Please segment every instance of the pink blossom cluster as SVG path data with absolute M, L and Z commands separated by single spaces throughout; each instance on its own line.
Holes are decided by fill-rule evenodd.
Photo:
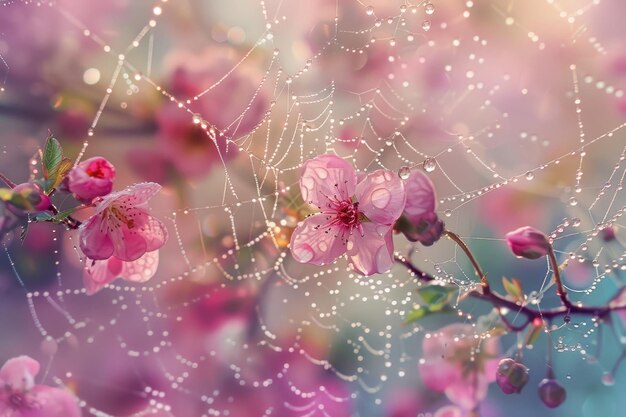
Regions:
M 405 183 L 394 171 L 382 169 L 367 174 L 357 173 L 349 163 L 336 155 L 326 154 L 310 159 L 304 163 L 300 180 L 300 189 L 304 201 L 319 208 L 319 212 L 305 219 L 295 230 L 291 239 L 291 253 L 298 262 L 319 265 L 328 264 L 346 253 L 351 268 L 363 275 L 388 272 L 393 263 L 393 227 L 401 216 L 405 219 L 403 223 L 409 226 L 403 230 L 411 240 L 420 241 L 430 245 L 439 238 L 443 231 L 443 224 L 435 214 L 435 197 L 433 185 L 423 172 L 413 171 Z

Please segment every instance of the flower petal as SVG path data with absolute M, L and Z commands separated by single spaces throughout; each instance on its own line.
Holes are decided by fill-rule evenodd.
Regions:
M 88 220 L 80 226 L 79 233 L 79 246 L 83 253 L 89 258 L 95 260 L 107 259 L 114 253 L 114 246 L 107 232 L 107 226 L 103 222 L 102 216 L 98 215 L 94 215 Z
M 344 233 L 344 229 L 339 226 L 329 226 L 329 217 L 323 214 L 318 214 L 309 217 L 302 222 L 293 232 L 290 245 L 292 255 L 297 262 L 304 263 L 309 263 L 317 265 L 322 265 L 330 263 L 345 252 L 346 248 Z
M 428 360 L 424 363 L 419 365 L 419 372 L 423 383 L 431 390 L 439 392 L 443 392 L 447 389 L 455 384 L 458 384 L 462 377 L 462 373 L 460 364 L 448 362 L 441 360 L 434 359 L 434 360 Z
M 327 208 L 329 199 L 349 200 L 353 196 L 356 184 L 356 174 L 352 166 L 345 160 L 335 155 L 325 154 L 316 157 L 305 162 L 303 166 L 302 175 L 300 179 L 300 187 L 302 196 L 305 202 L 313 204 L 322 209 Z
M 37 401 L 41 407 L 28 410 L 28 413 L 22 412 L 21 416 L 26 417 L 81 417 L 81 411 L 76 398 L 71 392 L 63 389 L 41 385 L 37 385 L 32 392 L 36 397 Z
M 21 356 L 10 359 L 0 368 L 0 380 L 4 384 L 9 385 L 13 388 L 22 390 L 32 388 L 34 385 L 34 377 L 38 374 L 40 367 L 39 362 L 28 356 Z
M 129 228 L 126 224 L 122 224 L 119 228 L 114 229 L 110 234 L 111 240 L 113 242 L 114 250 L 113 255 L 123 261 L 133 261 L 139 259 L 147 250 L 147 242 L 140 230 L 135 227 Z
M 151 216 L 148 216 L 146 223 L 140 227 L 141 233 L 146 242 L 146 251 L 151 252 L 161 248 L 166 242 L 168 237 L 168 233 L 166 228 L 164 224 L 159 220 Z
M 145 182 L 132 185 L 121 191 L 112 193 L 105 196 L 99 201 L 96 202 L 95 216 L 107 208 L 114 202 L 118 204 L 123 204 L 129 206 L 139 206 L 146 203 L 155 195 L 160 191 L 162 187 L 159 184 L 151 182 Z
M 88 295 L 93 295 L 108 284 L 119 278 L 132 282 L 145 282 L 152 278 L 157 271 L 159 260 L 159 251 L 155 251 L 146 253 L 138 259 L 130 262 L 123 261 L 114 256 L 106 260 L 102 260 L 93 262 L 88 262 L 83 272 L 83 278 L 85 287 Z
M 122 278 L 128 281 L 142 283 L 147 281 L 153 277 L 157 270 L 159 262 L 159 252 L 157 249 L 156 251 L 148 252 L 138 259 L 131 262 L 124 262 L 122 276 Z
M 486 397 L 487 393 L 488 383 L 482 373 L 474 371 L 468 374 L 458 382 L 451 385 L 446 388 L 445 393 L 450 401 L 464 409 L 469 410 L 473 409 Z
M 436 207 L 436 201 L 435 192 L 433 184 L 426 174 L 417 170 L 413 170 L 410 175 L 405 184 L 406 193 L 407 197 L 404 212 L 410 220 L 415 222 L 421 216 L 426 213 L 434 212 Z
M 406 195 L 403 182 L 396 174 L 388 170 L 377 170 L 367 175 L 356 187 L 356 198 L 359 203 L 359 208 L 372 222 L 387 225 L 392 225 L 400 216 L 404 210 L 406 199 Z
M 86 291 L 88 295 L 93 295 L 109 283 L 113 281 L 121 275 L 123 268 L 123 263 L 124 262 L 113 256 L 108 259 L 95 261 L 88 261 L 83 271 L 83 280 Z
M 392 230 L 391 226 L 378 224 L 371 222 L 362 223 L 362 232 L 355 228 L 349 238 L 347 253 L 351 264 L 355 270 L 364 275 L 369 275 L 386 272 L 391 268 L 393 261 L 393 251 Z

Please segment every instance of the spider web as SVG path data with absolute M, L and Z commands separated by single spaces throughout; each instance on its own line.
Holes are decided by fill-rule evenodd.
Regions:
M 302 162 L 321 153 L 335 152 L 363 171 L 409 167 L 426 171 L 437 187 L 440 217 L 472 247 L 494 283 L 516 260 L 492 262 L 492 254 L 504 254 L 503 230 L 483 227 L 494 217 L 510 210 L 510 225 L 523 226 L 524 210 L 534 204 L 535 224 L 549 227 L 574 299 L 593 304 L 603 302 L 603 290 L 620 287 L 626 267 L 624 245 L 604 242 L 602 230 L 613 226 L 619 237 L 624 228 L 626 157 L 624 124 L 617 115 L 599 114 L 595 108 L 610 108 L 624 93 L 593 64 L 607 55 L 588 18 L 599 5 L 594 1 L 468 2 L 410 1 L 347 1 L 291 2 L 275 0 L 189 3 L 166 0 L 133 5 L 146 22 L 113 37 L 88 27 L 61 3 L 32 2 L 32 7 L 52 7 L 80 36 L 97 46 L 101 83 L 91 88 L 100 100 L 78 158 L 111 148 L 105 125 L 112 112 L 125 111 L 138 96 L 155 93 L 171 101 L 214 142 L 224 141 L 239 152 L 234 160 L 224 153 L 206 180 L 188 184 L 192 196 L 183 208 L 175 206 L 171 193 L 153 207 L 154 214 L 166 220 L 171 238 L 158 276 L 139 287 L 116 281 L 96 296 L 88 297 L 80 285 L 73 233 L 54 230 L 57 284 L 46 290 L 30 290 L 14 260 L 16 247 L 4 246 L 14 276 L 25 287 L 24 301 L 50 361 L 45 377 L 67 386 L 96 387 L 114 393 L 117 367 L 126 367 L 141 376 L 127 394 L 144 400 L 149 410 L 177 415 L 244 415 L 246 401 L 255 403 L 253 415 L 382 415 L 396 389 L 417 387 L 421 338 L 437 336 L 435 325 L 403 325 L 404 317 L 416 302 L 416 280 L 399 265 L 386 274 L 363 278 L 349 271 L 343 261 L 321 268 L 293 263 L 286 245 L 293 226 L 308 212 L 299 195 L 298 174 Z M 203 30 L 229 24 L 248 38 L 229 71 L 194 97 L 178 97 L 161 84 L 156 55 L 175 44 L 168 41 L 168 18 L 180 12 L 181 2 L 195 13 Z M 427 249 L 396 238 L 396 251 L 440 279 L 468 291 L 477 282 L 470 265 L 451 242 L 442 241 Z M 193 103 L 252 65 L 261 75 L 240 114 L 220 131 L 208 115 L 194 113 Z M 554 337 L 557 352 L 571 352 L 608 371 L 616 359 L 598 362 L 595 353 L 601 339 L 597 319 L 575 319 L 558 324 Z M 243 291 L 242 302 L 253 310 L 253 320 L 231 322 L 196 340 L 188 333 L 196 314 L 220 314 L 202 307 L 231 289 Z M 528 272 L 542 278 L 528 286 L 528 303 L 540 309 L 555 304 L 549 264 Z M 260 96 L 268 99 L 266 113 L 249 134 L 236 133 Z M 489 310 L 483 305 L 464 303 L 454 313 L 469 324 Z M 86 415 L 108 416 L 107 406 L 88 393 L 80 398 Z M 8 71 L 6 90 L 10 90 L 10 63 L 0 56 L 0 65 Z M 571 53 L 569 60 L 552 58 L 559 48 Z M 625 342 L 618 326 L 608 326 L 620 344 Z M 545 72 L 528 68 L 528 61 L 546 64 Z M 566 41 L 551 39 L 553 27 Z M 511 195 L 523 195 L 530 203 L 515 200 Z M 14 2 L 1 2 L 9 10 Z

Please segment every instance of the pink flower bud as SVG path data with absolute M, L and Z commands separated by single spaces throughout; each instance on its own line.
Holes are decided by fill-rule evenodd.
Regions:
M 547 407 L 551 408 L 555 408 L 561 405 L 565 401 L 566 397 L 566 393 L 565 389 L 561 386 L 559 382 L 554 379 L 544 378 L 540 383 L 538 387 L 539 395 L 541 399 Z
M 505 358 L 500 361 L 496 373 L 496 381 L 498 385 L 505 394 L 520 393 L 522 389 L 528 381 L 528 368 L 524 365 L 511 358 Z
M 529 259 L 536 259 L 546 255 L 549 253 L 551 246 L 545 234 L 538 230 L 529 226 L 525 226 L 515 230 L 506 234 L 506 239 L 510 248 L 515 255 Z
M 95 157 L 85 160 L 70 170 L 67 179 L 67 184 L 69 191 L 73 193 L 78 200 L 85 203 L 91 203 L 94 198 L 103 196 L 108 194 L 112 191 L 115 174 L 115 168 L 110 162 L 101 157 Z
M 436 213 L 436 199 L 434 186 L 428 177 L 422 172 L 413 169 L 406 180 L 405 185 L 407 193 L 407 197 L 403 215 L 395 225 L 396 229 L 404 233 L 408 240 L 415 242 L 418 241 L 425 246 L 430 246 L 440 239 L 444 231 L 444 224 L 438 217 Z
M 611 242 L 615 240 L 616 239 L 616 235 L 615 230 L 613 226 L 607 226 L 600 231 L 600 235 L 604 242 Z
M 50 199 L 41 189 L 37 184 L 31 183 L 22 183 L 14 187 L 12 191 L 16 194 L 20 194 L 23 199 L 12 199 L 7 207 L 14 213 L 18 215 L 22 214 L 23 211 L 33 212 L 44 211 L 50 207 L 51 203 Z

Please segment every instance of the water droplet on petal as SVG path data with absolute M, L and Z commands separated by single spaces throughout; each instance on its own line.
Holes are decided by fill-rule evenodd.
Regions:
M 296 245 L 293 249 L 293 253 L 295 257 L 299 262 L 306 263 L 312 260 L 314 256 L 314 252 L 311 246 L 305 243 L 300 243 L 302 244 Z
M 576 206 L 578 203 L 577 199 L 573 197 L 572 196 L 569 200 L 569 205 L 572 206 Z
M 436 169 L 437 163 L 435 159 L 433 158 L 428 158 L 424 160 L 423 165 L 423 169 L 427 172 L 432 172 Z
M 431 27 L 431 24 L 429 20 L 425 20 L 422 24 L 422 29 L 425 31 L 429 31 Z
M 452 214 L 451 210 L 447 209 L 449 210 L 445 210 L 444 213 L 444 214 L 446 217 L 450 217 Z
M 410 167 L 406 166 L 404 166 L 400 168 L 398 172 L 398 176 L 402 179 L 405 180 L 409 178 L 411 171 Z
M 525 175 L 525 178 L 530 181 L 534 179 L 534 173 L 532 171 L 528 171 Z
M 428 3 L 424 5 L 426 14 L 431 15 L 434 13 L 435 9 L 434 5 L 432 3 Z
M 575 227 L 579 227 L 581 223 L 581 220 L 578 218 L 573 218 L 572 221 L 572 226 Z
M 374 8 L 371 6 L 367 6 L 366 9 L 366 14 L 372 16 L 374 12 Z
M 371 201 L 374 206 L 380 209 L 386 208 L 391 200 L 391 192 L 388 190 L 383 188 L 379 188 L 372 192 L 371 197 Z

